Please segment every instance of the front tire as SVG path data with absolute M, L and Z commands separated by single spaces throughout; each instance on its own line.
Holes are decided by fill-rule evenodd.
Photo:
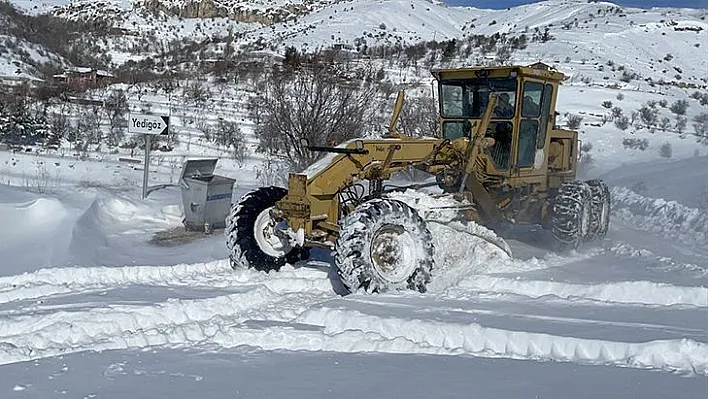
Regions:
M 390 199 L 375 199 L 361 205 L 343 219 L 340 223 L 340 234 L 335 246 L 334 261 L 338 273 L 345 287 L 352 293 L 361 289 L 368 293 L 378 293 L 407 289 L 425 292 L 426 286 L 430 281 L 432 268 L 434 263 L 432 237 L 424 221 L 415 210 L 402 202 Z
M 552 215 L 552 232 L 553 236 L 560 245 L 562 249 L 579 249 L 584 241 L 586 241 L 589 236 L 591 213 L 591 191 L 587 184 L 580 182 L 564 183 L 559 189 L 554 199 Z
M 247 193 L 238 204 L 233 204 L 229 215 L 226 220 L 226 227 L 227 247 L 229 251 L 230 264 L 234 269 L 251 267 L 260 271 L 279 270 L 285 263 L 293 263 L 307 258 L 308 252 L 306 248 L 292 248 L 287 240 L 282 239 L 273 233 L 275 222 L 270 216 L 270 209 L 287 194 L 287 190 L 279 187 L 264 187 Z

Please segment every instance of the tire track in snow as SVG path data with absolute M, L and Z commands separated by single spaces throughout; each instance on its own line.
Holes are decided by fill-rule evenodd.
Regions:
M 45 297 L 61 294 L 76 294 L 92 291 L 110 289 L 128 285 L 179 286 L 188 286 L 203 285 L 213 287 L 227 287 L 238 285 L 267 284 L 275 289 L 285 281 L 298 280 L 318 279 L 324 272 L 306 268 L 296 269 L 285 266 L 280 272 L 268 274 L 249 269 L 233 270 L 226 260 L 215 262 L 169 266 L 86 267 L 48 268 L 13 276 L 0 277 L 0 304 Z
M 314 287 L 291 286 L 289 291 L 276 292 L 260 285 L 247 292 L 206 299 L 169 301 L 151 306 L 118 306 L 75 312 L 60 312 L 39 317 L 25 316 L 11 318 L 0 324 L 0 364 L 23 361 L 70 352 L 162 346 L 182 347 L 204 344 L 215 344 L 225 348 L 246 345 L 259 347 L 265 350 L 298 350 L 343 352 L 418 353 L 444 355 L 467 355 L 533 360 L 563 361 L 584 364 L 606 364 L 624 367 L 647 368 L 708 374 L 708 345 L 687 339 L 630 343 L 569 337 L 485 327 L 475 323 L 467 324 L 366 315 L 360 312 L 326 308 L 313 308 L 333 298 L 329 281 L 323 281 L 319 291 Z M 277 325 L 256 329 L 242 325 L 249 320 L 260 320 Z
M 460 281 L 457 286 L 449 291 L 452 297 L 459 293 L 473 291 L 515 294 L 533 298 L 537 298 L 549 295 L 565 299 L 582 299 L 612 303 L 618 303 L 655 306 L 685 305 L 700 307 L 708 307 L 708 288 L 702 287 L 689 287 L 644 281 L 629 281 L 588 285 L 538 280 L 525 280 L 483 275 L 477 275 Z
M 182 300 L 172 300 L 148 306 L 118 305 L 73 312 L 61 311 L 39 316 L 22 316 L 8 317 L 0 320 L 0 364 L 29 360 L 58 354 L 110 348 L 121 348 L 204 343 L 216 332 L 248 320 L 291 320 L 315 303 L 327 300 L 335 296 L 328 279 L 325 277 L 305 284 L 280 284 L 274 290 L 265 285 L 259 285 L 245 292 L 204 299 Z
M 708 277 L 708 266 L 692 263 L 681 263 L 668 256 L 660 256 L 655 254 L 650 250 L 643 248 L 636 248 L 626 242 L 618 241 L 612 241 L 607 251 L 609 253 L 619 257 L 639 258 L 644 260 L 653 264 L 652 269 L 667 272 L 689 273 L 693 278 L 700 279 Z
M 577 304 L 570 304 L 569 308 L 562 312 L 558 306 L 549 307 L 554 311 L 546 312 L 548 301 L 538 307 L 507 307 L 509 303 L 518 304 L 518 299 L 505 304 L 496 297 L 494 302 L 499 302 L 503 305 L 491 308 L 483 302 L 471 301 L 461 301 L 457 299 L 447 300 L 436 297 L 432 303 L 432 298 L 422 301 L 410 300 L 413 298 L 393 297 L 378 298 L 358 296 L 353 298 L 347 298 L 348 303 L 364 304 L 364 309 L 358 308 L 358 310 L 368 314 L 383 316 L 378 309 L 400 309 L 397 313 L 398 317 L 404 317 L 431 320 L 444 319 L 458 324 L 471 321 L 487 324 L 488 317 L 495 317 L 507 320 L 524 320 L 525 331 L 545 332 L 556 329 L 549 327 L 552 323 L 560 323 L 567 325 L 583 326 L 589 332 L 598 327 L 613 327 L 608 333 L 616 335 L 618 328 L 633 332 L 637 330 L 644 332 L 670 333 L 681 338 L 689 337 L 699 341 L 705 340 L 706 334 L 701 318 L 703 314 L 698 309 L 690 313 L 698 319 L 688 325 L 675 324 L 662 320 L 661 324 L 647 322 L 644 318 L 648 312 L 656 312 L 656 309 L 646 310 L 631 320 L 621 317 L 606 317 L 605 313 L 598 314 L 587 311 L 588 307 L 579 308 Z M 627 308 L 633 315 L 637 315 L 636 308 Z M 632 333 L 631 341 L 637 343 L 636 333 Z M 665 312 L 678 310 L 673 308 Z M 538 326 L 545 327 L 540 330 Z M 652 340 L 659 338 L 653 336 Z M 604 334 L 605 330 L 598 333 Z
M 77 292 L 133 284 L 158 285 L 179 285 L 216 274 L 222 274 L 231 269 L 225 261 L 186 265 L 164 266 L 91 267 L 48 268 L 13 276 L 0 277 L 0 304 L 19 300 L 32 299 L 58 294 Z
M 307 311 L 297 319 L 298 322 L 322 326 L 324 334 L 335 337 L 352 331 L 367 334 L 375 334 L 388 340 L 402 340 L 416 344 L 420 347 L 438 349 L 437 353 L 466 354 L 483 357 L 496 357 L 526 360 L 559 361 L 586 364 L 601 364 L 625 367 L 659 369 L 708 375 L 708 344 L 687 339 L 659 340 L 641 343 L 631 343 L 570 337 L 484 327 L 476 323 L 464 324 L 373 316 L 354 311 L 320 308 Z

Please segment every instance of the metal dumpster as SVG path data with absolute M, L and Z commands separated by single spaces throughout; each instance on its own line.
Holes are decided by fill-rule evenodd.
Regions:
M 215 228 L 224 228 L 226 218 L 230 210 L 233 187 L 235 180 L 233 179 L 213 174 L 218 158 L 208 158 L 206 159 L 191 159 L 186 161 L 183 167 L 180 182 L 184 211 L 184 224 L 187 230 L 202 230 L 209 234 Z

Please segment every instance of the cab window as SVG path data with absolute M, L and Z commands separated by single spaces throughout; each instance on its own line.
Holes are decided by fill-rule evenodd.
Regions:
M 522 101 L 522 117 L 527 118 L 537 118 L 540 116 L 541 108 L 541 99 L 544 88 L 543 83 L 531 82 L 525 82 Z
M 454 121 L 450 122 L 443 122 L 443 135 L 444 139 L 450 140 L 454 140 L 459 138 L 468 135 L 469 132 L 465 132 L 465 123 L 460 121 Z
M 495 107 L 494 117 L 504 119 L 513 117 L 516 100 L 517 82 L 516 78 L 479 78 L 477 79 L 465 79 L 444 81 L 440 82 L 441 115 L 443 118 L 450 117 L 459 117 L 473 119 L 480 119 L 487 108 L 492 92 L 497 92 L 500 98 Z

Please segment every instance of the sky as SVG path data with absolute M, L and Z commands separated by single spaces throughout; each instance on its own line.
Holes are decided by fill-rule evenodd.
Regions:
M 708 0 L 608 0 L 608 1 L 622 6 L 643 8 L 660 7 L 674 7 L 699 8 L 708 9 Z M 446 3 L 453 5 L 458 5 L 471 6 L 479 8 L 484 8 L 501 9 L 514 6 L 536 2 L 535 0 L 445 0 Z

